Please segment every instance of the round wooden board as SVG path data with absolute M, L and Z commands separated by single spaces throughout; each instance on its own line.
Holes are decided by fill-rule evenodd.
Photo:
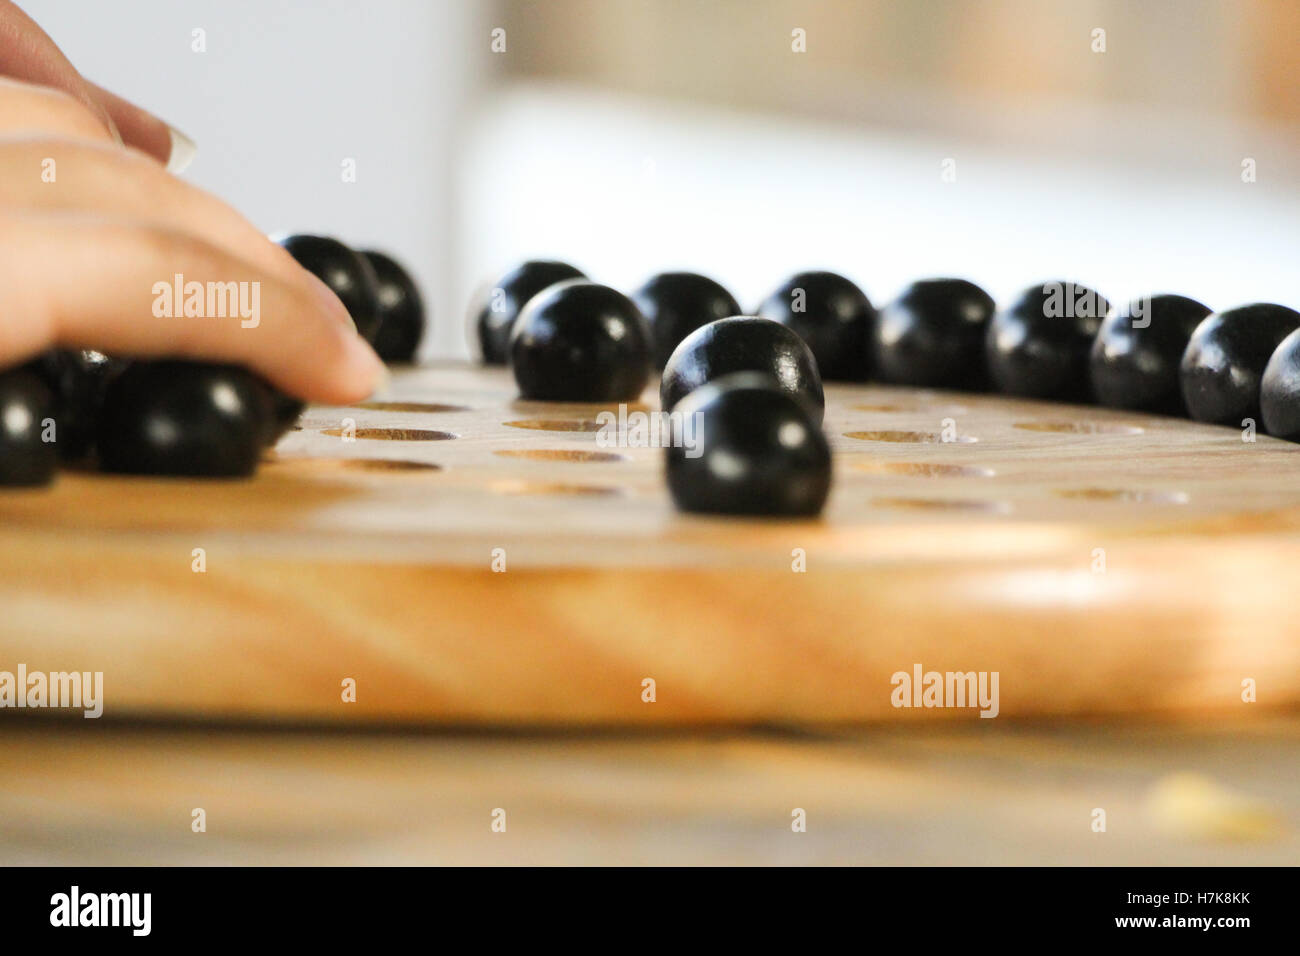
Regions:
M 998 672 L 1001 715 L 1160 712 L 1197 714 L 1242 707 L 1242 681 L 1253 681 L 1261 708 L 1300 704 L 1300 633 L 1291 616 L 1290 587 L 1300 576 L 1300 446 L 1171 418 L 985 396 L 870 386 L 828 386 L 826 426 L 835 454 L 835 489 L 821 521 L 707 519 L 676 514 L 663 484 L 660 448 L 602 447 L 594 429 L 600 407 L 520 402 L 507 371 L 445 365 L 401 371 L 383 400 L 349 408 L 312 407 L 250 482 L 211 483 L 65 474 L 52 490 L 0 494 L 0 669 L 104 671 L 106 713 L 350 723 L 627 724 L 975 719 L 972 708 L 895 708 L 890 677 L 899 671 Z M 356 680 L 356 703 L 342 701 L 341 684 Z M 655 681 L 655 702 L 643 701 L 644 679 Z

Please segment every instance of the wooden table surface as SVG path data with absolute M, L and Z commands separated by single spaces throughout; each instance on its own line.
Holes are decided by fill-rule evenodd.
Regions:
M 1096 409 L 868 386 L 829 388 L 826 426 L 835 450 L 836 489 L 821 522 L 727 522 L 675 514 L 664 487 L 658 448 L 598 449 L 590 408 L 520 402 L 506 372 L 450 366 L 403 371 L 385 400 L 349 409 L 312 407 L 251 483 L 164 482 L 69 473 L 51 490 L 0 498 L 0 669 L 103 671 L 104 718 L 0 710 L 0 863 L 295 863 L 1295 863 L 1300 860 L 1300 646 L 1292 598 L 1300 564 L 1300 446 L 1189 422 Z M 988 721 L 969 709 L 895 709 L 890 675 L 916 666 L 1001 674 L 1000 716 Z M 496 547 L 510 554 L 507 574 L 489 566 Z M 656 678 L 656 702 L 642 700 L 644 677 Z M 194 809 L 206 812 L 206 833 L 190 830 Z M 806 811 L 807 832 L 791 831 L 794 810 Z M 344 680 L 356 680 L 356 703 L 342 700 Z M 491 830 L 494 809 L 505 810 L 506 832 Z M 807 554 L 807 572 L 794 573 L 794 548 Z M 1242 702 L 1247 678 L 1260 702 Z
M 795 731 L 743 729 L 644 732 L 529 733 L 442 730 L 377 732 L 135 724 L 45 718 L 4 720 L 0 731 L 0 865 L 46 864 L 1274 864 L 1300 863 L 1300 715 L 1242 717 L 1209 723 L 972 721 Z M 206 811 L 206 833 L 191 832 L 192 810 Z M 806 810 L 807 831 L 791 832 L 793 809 Z M 1092 832 L 1093 809 L 1106 810 L 1106 833 Z M 506 832 L 491 831 L 492 813 L 505 809 Z

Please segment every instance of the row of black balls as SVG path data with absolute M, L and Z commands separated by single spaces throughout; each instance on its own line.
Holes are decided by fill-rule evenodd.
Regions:
M 0 373 L 0 486 L 39 486 L 51 482 L 60 462 L 125 474 L 204 477 L 246 477 L 254 474 L 264 448 L 272 446 L 296 421 L 304 406 L 247 370 L 233 365 L 183 361 L 130 361 L 84 350 L 52 350 L 17 368 Z M 425 329 L 425 310 L 415 284 L 399 263 L 381 252 L 357 252 L 335 239 L 299 234 L 280 240 L 286 251 L 339 295 L 361 334 L 387 362 L 412 360 Z
M 522 264 L 486 290 L 470 313 L 483 361 L 509 364 L 523 396 L 541 400 L 587 402 L 630 401 L 641 395 L 654 365 L 663 370 L 659 391 L 663 409 L 701 415 L 703 453 L 689 458 L 679 446 L 667 451 L 669 485 L 679 506 L 691 511 L 806 515 L 820 512 L 830 485 L 829 453 L 819 427 L 824 403 L 821 379 L 999 392 L 1024 397 L 1108 405 L 1242 427 L 1250 421 L 1278 437 L 1300 439 L 1300 313 L 1278 304 L 1254 304 L 1220 312 L 1182 295 L 1156 295 L 1115 309 L 1097 292 L 1073 282 L 1051 282 L 1030 288 L 1002 311 L 985 291 L 965 279 L 930 279 L 914 283 L 880 311 L 852 281 L 831 272 L 804 272 L 791 277 L 747 317 L 728 290 L 707 277 L 685 272 L 658 274 L 630 296 L 591 281 L 565 262 L 535 261 Z M 786 404 L 760 395 L 764 391 L 785 392 Z

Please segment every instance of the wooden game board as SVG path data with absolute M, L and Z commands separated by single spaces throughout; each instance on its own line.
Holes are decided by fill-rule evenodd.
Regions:
M 519 402 L 508 371 L 444 365 L 399 372 L 383 401 L 350 408 L 312 407 L 250 482 L 211 483 L 65 474 L 51 490 L 0 494 L 0 669 L 104 671 L 106 714 L 304 721 L 521 725 L 774 723 L 975 718 L 974 710 L 893 708 L 890 679 L 897 670 L 998 671 L 1001 715 L 1240 711 L 1242 680 L 1255 680 L 1261 709 L 1300 704 L 1300 632 L 1292 592 L 1300 578 L 1300 447 L 1261 436 L 1248 444 L 1237 430 L 1101 409 L 875 386 L 828 386 L 826 427 L 836 458 L 832 497 L 821 521 L 711 519 L 675 513 L 662 479 L 661 449 L 597 448 L 592 422 L 600 407 Z M 357 702 L 341 701 L 343 679 L 357 680 Z M 656 702 L 642 701 L 643 678 L 656 681 Z M 506 572 L 492 571 L 494 549 L 504 549 Z M 805 554 L 806 572 L 792 571 L 795 548 Z M 197 548 L 204 549 L 206 572 L 192 570 Z M 947 418 L 959 440 L 939 442 Z M 357 440 L 341 437 L 352 418 Z

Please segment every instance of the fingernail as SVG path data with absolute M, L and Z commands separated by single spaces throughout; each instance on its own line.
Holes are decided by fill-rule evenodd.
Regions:
M 191 138 L 168 123 L 168 128 L 171 141 L 171 149 L 167 165 L 167 171 L 178 175 L 191 165 L 197 154 L 197 146 Z
M 387 387 L 390 377 L 387 367 L 366 341 L 354 333 L 344 332 L 346 359 L 351 371 L 360 382 L 364 382 L 369 388 L 369 394 L 377 393 Z
M 124 147 L 125 143 L 117 126 L 110 115 L 105 110 L 103 117 L 109 131 L 118 147 Z

